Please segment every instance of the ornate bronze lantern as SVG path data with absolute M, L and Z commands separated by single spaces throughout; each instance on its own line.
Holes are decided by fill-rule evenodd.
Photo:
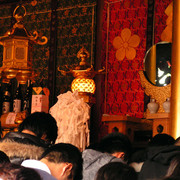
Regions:
M 0 77 L 2 77 L 2 82 L 5 83 L 10 83 L 8 82 L 15 77 L 20 84 L 25 84 L 28 79 L 33 79 L 32 60 L 31 53 L 33 44 L 38 44 L 43 45 L 47 43 L 47 38 L 44 36 L 40 38 L 44 39 L 41 42 L 37 32 L 35 31 L 33 36 L 28 32 L 24 26 L 22 21 L 24 16 L 26 15 L 26 10 L 24 6 L 17 6 L 14 11 L 13 13 L 13 17 L 15 18 L 17 22 L 13 25 L 13 28 L 6 32 L 5 35 L 0 37 L 0 45 L 3 45 L 3 64 L 1 68 L 0 66 Z M 25 11 L 23 15 L 18 14 L 17 11 L 20 7 L 21 8 Z
M 94 71 L 94 69 L 92 65 L 89 65 L 86 61 L 88 57 L 89 59 L 89 53 L 83 46 L 77 54 L 77 58 L 78 58 L 81 60 L 78 66 L 71 70 L 66 72 L 66 71 L 61 70 L 58 68 L 59 71 L 64 75 L 74 75 L 72 76 L 76 78 L 72 81 L 71 86 L 71 88 L 72 92 L 77 91 L 78 91 L 79 95 L 84 99 L 84 101 L 90 104 L 91 104 L 95 103 L 95 99 L 93 96 L 94 92 L 95 94 L 96 87 L 93 77 L 97 74 L 103 73 L 104 69 L 98 70 L 99 71 Z

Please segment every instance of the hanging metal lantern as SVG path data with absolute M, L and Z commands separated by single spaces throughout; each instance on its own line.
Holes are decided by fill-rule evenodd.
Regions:
M 15 18 L 17 22 L 13 25 L 13 28 L 6 32 L 5 35 L 0 37 L 0 45 L 3 45 L 3 60 L 2 67 L 0 67 L 0 77 L 2 78 L 2 82 L 4 83 L 8 83 L 11 79 L 16 78 L 19 82 L 21 84 L 25 84 L 28 79 L 33 79 L 32 61 L 32 57 L 31 53 L 33 48 L 33 44 L 38 44 L 43 45 L 47 43 L 47 38 L 44 36 L 40 38 L 44 41 L 40 41 L 40 39 L 37 32 L 35 31 L 33 36 L 28 32 L 24 26 L 22 21 L 24 16 L 26 15 L 26 11 L 25 7 L 21 5 L 16 7 L 13 13 L 13 17 Z M 23 10 L 24 10 L 24 14 L 18 14 L 17 11 L 20 7 L 22 11 Z
M 89 58 L 89 53 L 83 46 L 77 54 L 77 58 L 78 58 L 81 60 L 78 66 L 71 70 L 67 72 L 59 69 L 58 67 L 58 69 L 63 75 L 67 75 L 69 74 L 74 75 L 72 76 L 76 78 L 72 81 L 71 86 L 71 88 L 72 92 L 77 91 L 78 91 L 79 95 L 84 99 L 84 101 L 90 104 L 91 104 L 95 103 L 95 99 L 93 96 L 94 92 L 95 94 L 96 87 L 95 83 L 93 79 L 96 74 L 99 74 L 103 72 L 105 70 L 103 69 L 96 71 L 95 72 L 93 66 L 88 64 L 86 60 Z

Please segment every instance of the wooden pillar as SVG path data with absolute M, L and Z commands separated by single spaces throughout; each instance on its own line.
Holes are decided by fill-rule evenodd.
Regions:
M 56 70 L 57 52 L 57 29 L 58 25 L 57 20 L 57 1 L 55 0 L 51 0 L 51 18 L 50 35 L 50 43 L 49 41 L 50 47 L 50 54 L 48 68 L 48 87 L 50 91 L 50 101 L 49 99 L 50 107 L 57 101 L 55 100 L 57 100 L 55 96 L 56 78 Z
M 100 75 L 96 75 L 94 79 L 95 79 L 96 87 L 95 97 L 96 99 L 96 103 L 92 106 L 91 111 L 90 130 L 90 141 L 91 143 L 95 143 L 98 142 L 99 136 L 99 129 L 101 121 L 101 86 L 102 76 Z M 104 0 L 98 0 L 96 10 L 97 8 L 96 20 L 97 24 L 96 33 L 96 44 L 95 62 L 94 64 L 95 70 L 98 70 L 102 68 L 102 58 L 101 54 L 102 50 L 102 28 L 103 14 Z
M 174 0 L 173 3 L 173 29 L 172 52 L 172 63 L 171 76 L 172 74 L 171 83 L 171 112 L 170 129 L 171 135 L 175 138 L 176 138 L 180 136 L 180 0 Z

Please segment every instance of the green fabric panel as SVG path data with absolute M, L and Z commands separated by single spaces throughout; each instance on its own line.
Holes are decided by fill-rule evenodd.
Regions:
M 40 1 L 39 0 L 35 7 L 30 4 L 26 5 L 26 8 L 27 14 L 24 19 L 24 24 L 27 30 L 33 35 L 34 30 L 35 32 L 36 30 L 41 38 L 41 36 L 45 36 L 49 39 L 48 40 L 47 44 L 43 45 L 34 44 L 33 49 L 33 54 L 32 63 L 35 74 L 36 74 L 34 86 L 41 86 L 43 81 L 43 86 L 47 86 L 48 74 L 48 70 L 49 50 L 50 30 L 51 14 L 50 7 L 50 0 L 49 0 L 45 2 L 44 1 Z
M 11 21 L 11 8 L 10 6 L 6 6 L 6 8 L 3 7 L 5 6 L 0 6 L 0 36 L 2 36 L 10 29 Z M 0 67 L 2 66 L 3 56 L 3 46 L 0 45 Z
M 65 8 L 74 7 L 72 8 L 76 7 L 81 6 L 86 6 L 96 3 L 96 0 L 58 0 L 58 8 Z
M 64 70 L 69 70 L 65 68 L 67 64 L 68 68 L 72 68 L 79 64 L 80 60 L 76 57 L 79 50 L 84 46 L 90 54 L 92 56 L 87 60 L 89 64 L 93 64 L 94 60 L 94 45 L 95 29 L 92 27 L 95 27 L 95 24 L 92 24 L 92 19 L 94 20 L 95 15 L 93 14 L 95 10 L 95 5 L 87 5 L 89 6 L 77 7 L 77 6 L 69 8 L 61 9 L 58 10 L 58 30 L 57 34 L 58 36 L 57 63 L 57 67 Z M 56 80 L 56 94 L 58 95 L 67 91 L 70 90 L 71 83 L 73 79 L 73 77 L 66 77 L 62 76 L 60 72 L 57 71 Z

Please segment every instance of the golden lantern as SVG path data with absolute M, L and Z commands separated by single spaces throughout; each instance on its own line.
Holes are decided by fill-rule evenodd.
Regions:
M 10 79 L 16 78 L 19 82 L 21 84 L 25 84 L 28 79 L 34 80 L 33 79 L 32 61 L 31 52 L 33 44 L 38 44 L 43 45 L 47 43 L 47 39 L 45 36 L 41 37 L 43 41 L 40 41 L 40 39 L 37 32 L 35 31 L 33 36 L 27 31 L 22 22 L 23 18 L 26 14 L 26 10 L 24 6 L 21 5 L 16 7 L 13 13 L 13 17 L 15 18 L 17 22 L 13 25 L 13 28 L 6 32 L 5 35 L 0 37 L 0 45 L 3 45 L 3 60 L 2 67 L 0 67 L 0 78 L 2 78 L 2 82 L 5 83 L 9 83 Z M 23 10 L 25 14 L 19 13 L 17 13 L 18 10 Z
M 86 61 L 89 57 L 89 53 L 83 46 L 77 54 L 77 58 L 81 60 L 78 66 L 71 70 L 66 72 L 67 71 L 60 70 L 58 67 L 58 69 L 63 75 L 67 75 L 69 74 L 74 75 L 72 76 L 76 78 L 72 81 L 71 86 L 71 88 L 72 92 L 77 91 L 78 91 L 78 93 L 84 100 L 86 102 L 90 104 L 91 104 L 95 103 L 95 99 L 93 96 L 94 92 L 95 94 L 96 87 L 93 77 L 97 74 L 103 73 L 104 69 L 98 70 L 99 71 L 94 71 L 93 66 L 88 64 Z

